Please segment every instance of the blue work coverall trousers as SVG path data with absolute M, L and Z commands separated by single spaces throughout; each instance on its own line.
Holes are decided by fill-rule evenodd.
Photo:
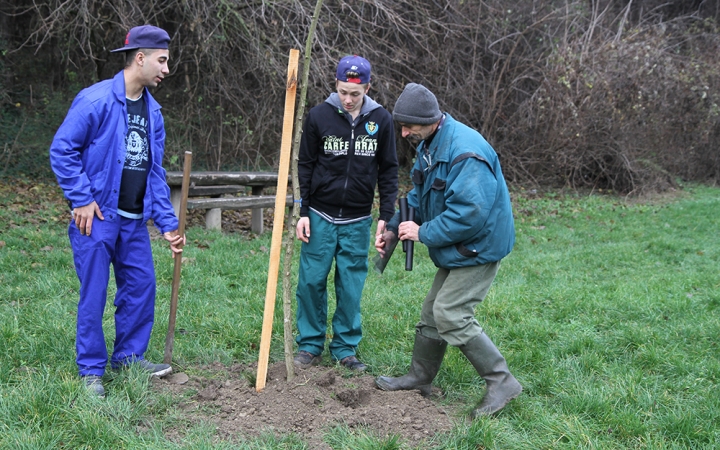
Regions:
M 103 376 L 108 359 L 108 355 L 103 330 L 103 315 L 106 304 L 110 264 L 113 265 L 117 290 L 115 298 L 115 328 L 116 334 L 111 362 L 112 367 L 116 368 L 128 362 L 142 359 L 147 349 L 154 320 L 154 314 L 156 283 L 149 235 L 145 221 L 116 216 L 116 220 L 109 220 L 94 219 L 90 236 L 81 235 L 74 222 L 70 224 L 68 233 L 73 250 L 75 269 L 80 282 L 80 298 L 77 311 L 76 358 L 80 376 L 92 375 Z

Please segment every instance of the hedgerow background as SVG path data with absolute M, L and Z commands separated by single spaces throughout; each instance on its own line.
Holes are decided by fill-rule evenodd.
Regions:
M 720 177 L 718 83 L 720 76 L 719 2 L 695 0 L 484 0 L 353 0 L 325 0 L 312 51 L 307 107 L 322 101 L 333 89 L 335 62 L 345 54 L 358 53 L 371 61 L 374 70 L 371 96 L 391 110 L 405 83 L 420 82 L 435 92 L 443 109 L 482 132 L 500 155 L 506 176 L 514 185 L 606 189 L 625 194 L 662 191 L 682 179 L 716 184 Z M 0 176 L 49 177 L 48 146 L 77 91 L 122 69 L 121 57 L 108 51 L 121 46 L 128 28 L 145 22 L 165 28 L 171 35 L 171 74 L 154 93 L 163 106 L 168 134 L 166 167 L 178 170 L 184 150 L 194 151 L 194 167 L 215 170 L 266 170 L 275 167 L 280 145 L 288 52 L 292 47 L 303 51 L 315 3 L 310 0 L 156 0 L 144 2 L 108 0 L 3 0 L 0 4 Z M 407 143 L 399 139 L 400 160 L 407 165 L 412 155 Z

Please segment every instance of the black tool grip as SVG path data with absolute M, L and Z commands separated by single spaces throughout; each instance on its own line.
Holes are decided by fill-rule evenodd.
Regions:
M 408 221 L 408 205 L 407 198 L 399 198 L 400 218 L 400 223 Z M 408 241 L 402 241 L 403 247 L 403 252 L 407 252 L 407 245 Z
M 412 271 L 413 264 L 414 248 L 414 241 L 410 240 L 406 240 L 407 246 L 405 268 L 406 271 Z M 415 211 L 413 207 L 408 207 L 408 221 L 414 221 L 414 215 Z

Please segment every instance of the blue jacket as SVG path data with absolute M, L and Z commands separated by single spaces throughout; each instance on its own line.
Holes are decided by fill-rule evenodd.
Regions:
M 74 100 L 65 119 L 57 131 L 50 148 L 50 162 L 59 184 L 72 208 L 84 206 L 96 201 L 106 221 L 116 221 L 120 185 L 126 153 L 125 140 L 128 129 L 125 83 L 122 71 L 110 79 L 99 82 L 81 91 Z M 151 219 L 162 233 L 178 229 L 178 221 L 170 202 L 170 192 L 166 180 L 166 173 L 162 165 L 164 153 L 165 133 L 161 107 L 145 88 L 144 93 L 148 108 L 148 138 L 151 158 L 143 209 L 143 221 Z
M 419 235 L 420 241 L 428 247 L 430 256 L 436 266 L 448 269 L 479 265 L 498 261 L 511 252 L 515 239 L 514 224 L 510 198 L 497 155 L 488 142 L 475 130 L 455 120 L 446 112 L 444 121 L 428 147 L 424 141 L 417 147 L 417 156 L 412 173 L 414 187 L 408 195 L 408 204 L 415 208 L 415 221 L 420 224 Z M 396 231 L 399 221 L 398 213 L 387 227 Z

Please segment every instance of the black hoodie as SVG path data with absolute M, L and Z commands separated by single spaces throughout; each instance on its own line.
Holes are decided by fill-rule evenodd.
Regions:
M 299 155 L 298 172 L 302 203 L 300 215 L 306 218 L 310 207 L 336 219 L 350 219 L 369 216 L 373 205 L 375 185 L 378 186 L 380 205 L 380 220 L 389 221 L 394 214 L 397 192 L 398 168 L 393 121 L 390 113 L 366 95 L 360 112 L 353 125 L 351 116 L 342 109 L 338 94 L 334 92 L 322 103 L 311 109 L 304 123 Z

